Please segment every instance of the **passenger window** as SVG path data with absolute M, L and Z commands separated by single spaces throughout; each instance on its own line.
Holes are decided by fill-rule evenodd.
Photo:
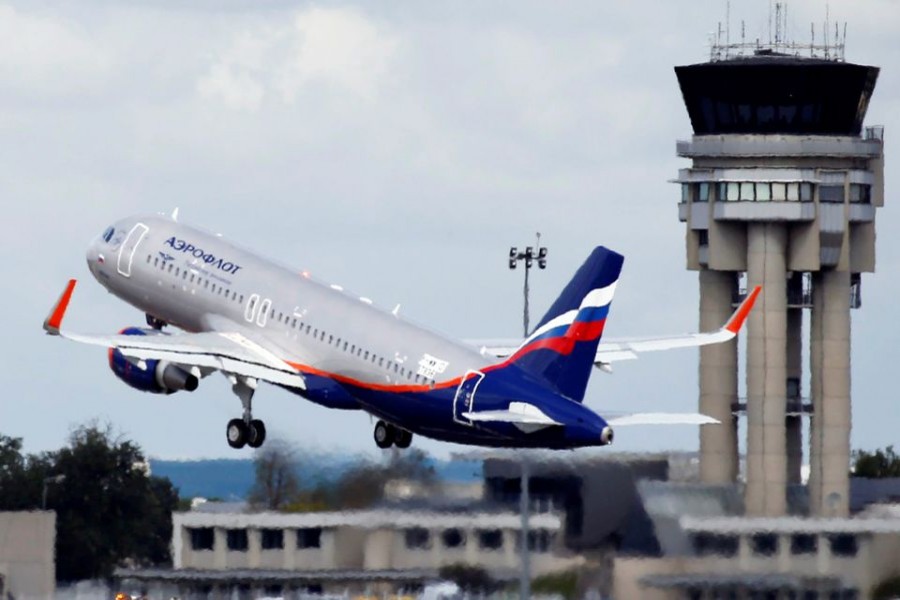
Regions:
M 168 266 L 168 272 L 171 273 L 174 265 L 171 263 L 169 263 Z
M 329 345 L 333 344 L 333 337 L 334 336 L 330 335 L 327 337 L 329 338 L 328 341 Z
M 393 365 L 393 369 L 395 373 L 398 373 L 399 367 L 397 363 L 394 363 Z
M 325 337 L 325 333 L 323 329 L 320 333 L 320 340 L 324 341 Z
M 188 271 L 186 270 L 185 270 L 182 275 L 182 279 L 185 280 L 187 280 Z
M 203 285 L 205 289 L 208 289 L 209 287 L 209 280 L 204 280 Z
M 190 277 L 190 282 L 193 283 L 195 279 L 195 275 L 192 273 Z
M 348 344 L 345 340 L 343 344 L 343 350 L 346 352 L 348 348 Z
M 383 357 L 380 357 L 378 361 L 378 363 L 379 367 L 383 367 L 384 363 L 384 361 Z
M 151 255 L 148 254 L 147 257 L 147 261 L 146 261 L 148 265 L 151 261 L 151 257 L 152 259 Z
M 306 333 L 309 334 L 310 332 L 311 327 L 308 323 L 306 326 Z
M 368 360 L 369 356 L 369 352 L 367 351 L 365 351 L 364 355 L 364 359 L 367 360 Z
M 244 298 L 244 297 L 245 296 L 241 295 L 239 297 L 239 301 L 242 305 Z
M 180 276 L 180 268 L 176 268 L 175 271 L 175 275 L 176 277 Z
M 153 262 L 154 266 L 158 266 L 159 260 L 159 258 L 155 256 Z
M 318 337 L 318 332 L 317 328 L 313 328 L 313 336 L 314 338 Z M 307 330 L 308 332 L 308 329 Z

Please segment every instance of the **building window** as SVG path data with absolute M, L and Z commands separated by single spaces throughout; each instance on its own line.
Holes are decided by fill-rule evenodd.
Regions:
M 297 549 L 320 548 L 321 546 L 321 538 L 322 528 L 302 528 L 297 530 Z
M 823 203 L 844 203 L 844 187 L 839 185 L 821 185 L 819 188 L 819 200 Z
M 261 548 L 265 550 L 283 549 L 283 529 L 261 529 Z
M 551 532 L 543 529 L 528 532 L 528 550 L 532 552 L 541 553 L 545 553 L 549 551 L 552 542 L 553 536 Z
M 417 527 L 404 530 L 406 547 L 410 549 L 421 549 L 428 548 L 430 544 L 430 535 L 427 529 Z
M 479 548 L 486 550 L 500 550 L 503 546 L 503 538 L 502 531 L 498 529 L 492 529 L 490 530 L 481 530 L 478 532 L 479 542 Z
M 739 198 L 739 182 L 727 182 L 727 192 L 726 201 L 737 201 Z
M 799 201 L 799 184 L 795 182 L 786 184 L 787 200 L 790 201 Z
M 233 551 L 247 551 L 248 547 L 248 534 L 246 529 L 229 529 L 226 533 L 227 549 Z
M 791 537 L 791 553 L 796 555 L 801 554 L 815 554 L 817 551 L 817 536 L 813 534 L 796 534 Z
M 442 540 L 445 548 L 457 548 L 465 545 L 466 538 L 464 532 L 457 528 L 453 528 L 442 531 Z
M 775 182 L 771 184 L 771 199 L 774 201 L 784 201 L 787 199 L 786 192 L 786 183 Z
M 805 182 L 800 184 L 800 201 L 805 202 L 813 202 L 813 187 L 811 183 Z
M 755 199 L 754 194 L 754 184 L 751 182 L 740 182 L 740 201 L 752 201 Z
M 699 246 L 709 246 L 709 232 L 705 228 L 701 230 L 697 230 L 698 242 Z
M 755 193 L 757 201 L 771 201 L 771 187 L 770 183 L 755 183 Z
M 871 188 L 869 185 L 861 184 L 850 184 L 850 202 L 857 203 L 863 203 L 867 204 L 871 202 Z
M 690 196 L 690 187 L 688 183 L 681 183 L 681 202 L 686 204 L 689 200 Z
M 694 198 L 694 202 L 708 202 L 710 193 L 710 183 L 705 182 L 699 183 L 696 187 L 696 193 Z
M 751 548 L 754 554 L 765 556 L 771 556 L 776 554 L 778 550 L 778 536 L 773 533 L 759 533 L 751 536 L 750 541 Z
M 206 528 L 189 528 L 190 541 L 192 550 L 213 550 L 214 546 L 214 532 L 213 528 L 208 527 Z
M 693 535 L 693 544 L 695 552 L 699 556 L 712 556 L 731 557 L 736 555 L 738 548 L 738 538 L 733 535 L 726 535 L 704 532 L 700 532 Z
M 837 534 L 828 536 L 831 552 L 834 556 L 845 557 L 851 557 L 856 556 L 858 549 L 858 545 L 857 536 L 850 534 Z

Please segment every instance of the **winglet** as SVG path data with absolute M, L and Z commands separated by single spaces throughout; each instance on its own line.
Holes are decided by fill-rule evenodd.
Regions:
M 744 323 L 763 287 L 758 285 L 753 290 L 738 307 L 725 325 L 725 329 L 737 335 Z
M 62 322 L 75 287 L 77 282 L 75 279 L 71 279 L 57 302 L 44 322 L 43 327 L 46 332 L 51 335 L 59 335 Z

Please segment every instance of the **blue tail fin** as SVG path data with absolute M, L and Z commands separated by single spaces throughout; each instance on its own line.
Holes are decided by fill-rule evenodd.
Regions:
M 573 400 L 582 401 L 595 358 L 597 349 L 624 259 L 622 255 L 602 247 L 597 247 L 580 268 L 529 337 L 511 358 L 512 362 Z

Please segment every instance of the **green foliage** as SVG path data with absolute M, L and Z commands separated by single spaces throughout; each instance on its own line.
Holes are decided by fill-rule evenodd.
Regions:
M 900 576 L 885 580 L 873 588 L 871 597 L 875 600 L 886 600 L 900 597 Z
M 562 571 L 564 572 L 553 573 L 541 576 L 534 579 L 531 584 L 531 590 L 533 594 L 554 595 L 558 594 L 569 600 L 574 600 L 577 596 L 577 590 L 578 574 L 574 571 Z
M 463 592 L 474 593 L 483 593 L 488 594 L 500 589 L 501 584 L 493 579 L 484 568 L 478 566 L 466 564 L 455 564 L 442 567 L 439 571 L 439 578 L 456 583 Z
M 854 451 L 853 456 L 854 461 L 853 476 L 867 478 L 883 478 L 900 477 L 900 455 L 894 452 L 894 447 L 891 445 L 883 450 L 879 449 L 871 453 L 864 450 L 860 450 Z
M 23 510 L 41 508 L 44 486 L 48 508 L 57 512 L 56 557 L 57 580 L 68 581 L 111 576 L 115 567 L 121 564 L 155 565 L 168 563 L 171 534 L 171 513 L 178 503 L 177 494 L 168 479 L 148 476 L 144 468 L 144 458 L 139 447 L 132 442 L 114 437 L 109 426 L 102 429 L 93 424 L 80 427 L 72 433 L 68 446 L 56 451 L 26 457 L 21 454 L 21 440 L 0 436 L 0 510 Z M 63 480 L 47 482 L 47 478 L 63 476 Z

